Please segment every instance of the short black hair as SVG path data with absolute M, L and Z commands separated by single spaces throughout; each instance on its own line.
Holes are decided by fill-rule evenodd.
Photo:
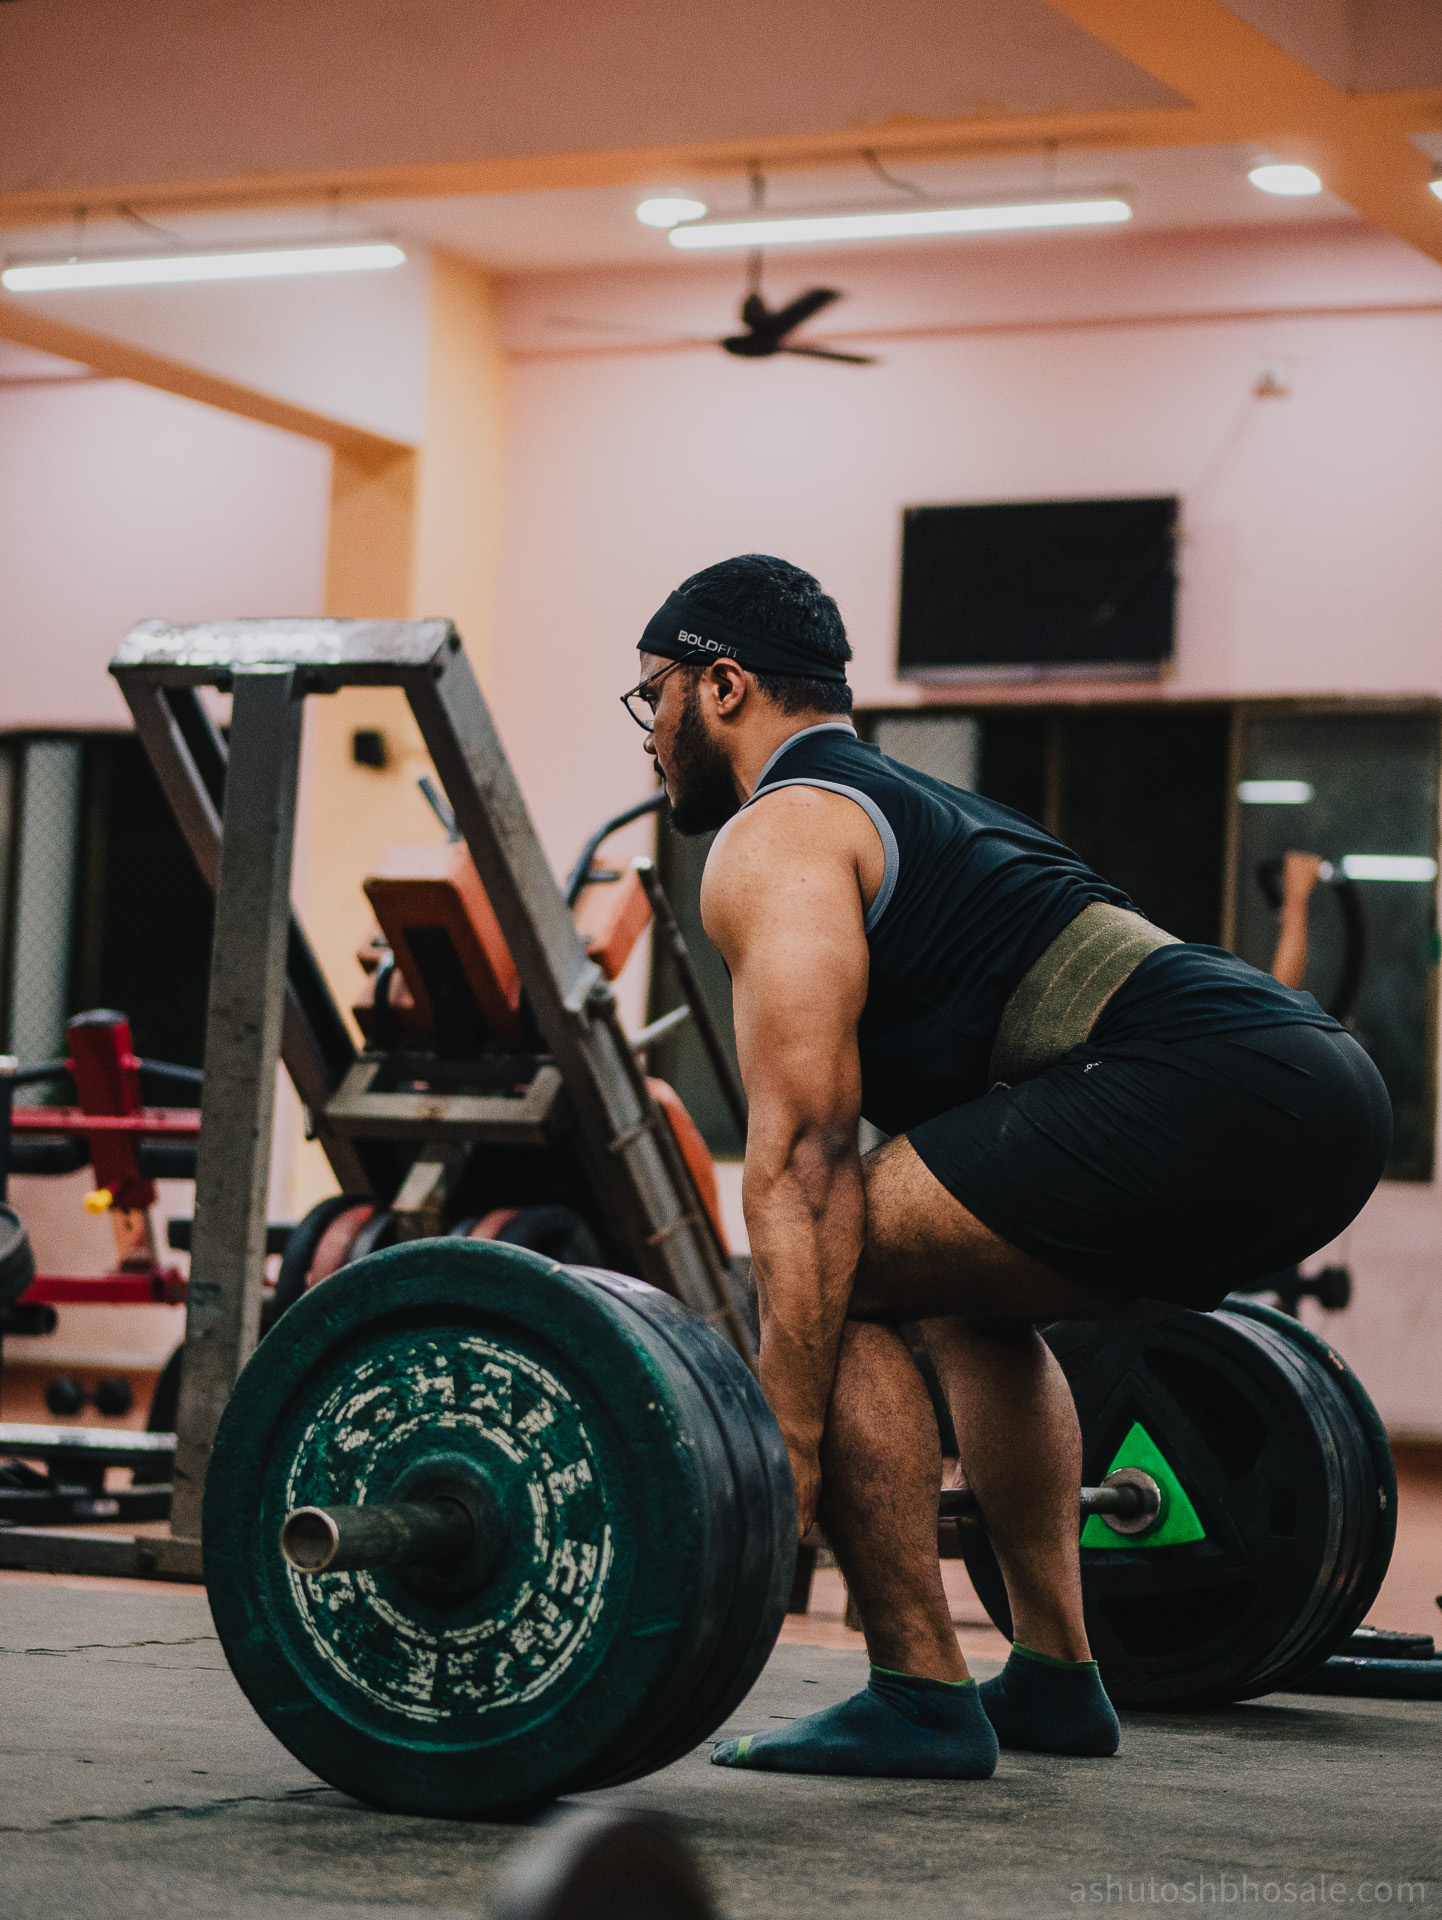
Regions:
M 796 641 L 831 660 L 845 663 L 853 656 L 838 607 L 813 576 L 783 559 L 763 554 L 745 554 L 723 561 L 687 578 L 678 590 L 714 612 L 740 620 L 785 639 Z M 852 691 L 844 681 L 758 673 L 755 677 L 758 688 L 786 714 L 814 711 L 842 714 L 852 711 Z

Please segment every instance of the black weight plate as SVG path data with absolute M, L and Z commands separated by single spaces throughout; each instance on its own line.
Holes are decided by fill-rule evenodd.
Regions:
M 1442 1655 L 1426 1659 L 1389 1659 L 1338 1655 L 1290 1681 L 1282 1691 L 1381 1698 L 1442 1700 Z
M 1349 1658 L 1431 1660 L 1438 1656 L 1433 1635 L 1367 1626 L 1356 1629 L 1339 1649 L 1339 1653 Z
M 26 1292 L 34 1278 L 35 1270 L 32 1252 L 25 1225 L 14 1208 L 0 1203 L 0 1306 L 17 1300 Z
M 1365 1465 L 1358 1468 L 1362 1483 L 1359 1499 L 1362 1540 L 1360 1560 L 1327 1632 L 1318 1636 L 1308 1656 L 1315 1661 L 1339 1651 L 1373 1605 L 1387 1571 L 1396 1540 L 1397 1489 L 1394 1457 L 1382 1420 L 1361 1382 L 1326 1340 L 1292 1316 L 1249 1299 L 1230 1296 L 1224 1311 L 1263 1325 L 1294 1348 L 1310 1356 L 1321 1374 L 1340 1391 L 1348 1404 L 1347 1437 L 1354 1451 L 1359 1443 L 1365 1453 Z M 1303 1667 L 1294 1660 L 1272 1685 L 1285 1687 Z
M 394 1243 L 397 1231 L 394 1213 L 387 1209 L 377 1208 L 370 1218 L 360 1226 L 346 1253 L 342 1266 L 347 1267 Z
M 204 1531 L 207 1584 L 221 1644 L 253 1706 L 292 1753 L 335 1786 L 394 1811 L 490 1816 L 534 1806 L 589 1781 L 656 1722 L 655 1708 L 717 1624 L 718 1520 L 735 1503 L 716 1475 L 720 1445 L 698 1446 L 712 1415 L 691 1374 L 661 1333 L 604 1289 L 520 1248 L 451 1239 L 407 1243 L 348 1267 L 294 1305 L 283 1341 L 263 1341 L 237 1384 L 218 1433 L 207 1479 Z M 476 1589 L 448 1601 L 425 1593 L 400 1569 L 304 1576 L 287 1568 L 276 1547 L 281 1520 L 293 1506 L 402 1498 L 423 1481 L 450 1476 L 479 1483 L 501 1516 L 501 1561 Z
M 1346 1396 L 1311 1353 L 1266 1323 L 1254 1322 L 1246 1328 L 1249 1336 L 1271 1351 L 1280 1375 L 1290 1378 L 1315 1422 L 1319 1444 L 1326 1454 L 1333 1492 L 1327 1519 L 1327 1541 L 1313 1592 L 1264 1660 L 1232 1698 L 1257 1697 L 1291 1673 L 1308 1670 L 1344 1636 L 1343 1625 L 1366 1563 L 1375 1516 L 1367 1451 Z
M 568 1266 L 595 1268 L 603 1257 L 595 1235 L 589 1225 L 575 1210 L 561 1205 L 548 1204 L 523 1207 L 493 1236 L 498 1242 L 529 1248 Z
M 275 1288 L 270 1305 L 269 1323 L 272 1327 L 306 1291 L 310 1268 L 325 1231 L 340 1214 L 353 1207 L 365 1204 L 365 1196 L 330 1195 L 312 1207 L 291 1233 L 282 1254 Z
M 698 1647 L 677 1685 L 673 1711 L 658 1703 L 656 1724 L 640 1748 L 616 1754 L 602 1784 L 617 1784 L 651 1772 L 688 1752 L 720 1726 L 755 1684 L 780 1632 L 791 1590 L 796 1550 L 795 1496 L 784 1441 L 757 1382 L 727 1342 L 700 1318 L 661 1292 L 621 1275 L 594 1273 L 591 1277 L 661 1330 L 687 1365 L 704 1394 L 728 1456 L 738 1525 L 723 1629 L 711 1649 Z
M 1184 1312 L 1157 1323 L 1057 1323 L 1046 1335 L 1070 1383 L 1082 1428 L 1085 1480 L 1092 1485 L 1104 1475 L 1134 1424 L 1140 1424 L 1166 1459 L 1195 1508 L 1206 1537 L 1178 1545 L 1083 1548 L 1081 1558 L 1088 1631 L 1109 1692 L 1120 1705 L 1173 1705 L 1239 1698 L 1296 1641 L 1299 1623 L 1324 1626 L 1340 1580 L 1353 1578 L 1361 1530 L 1354 1456 L 1339 1452 L 1339 1432 L 1349 1417 L 1345 1399 L 1249 1315 Z M 957 1533 L 974 1584 L 992 1619 L 1010 1634 L 1004 1587 L 982 1529 L 962 1526 Z

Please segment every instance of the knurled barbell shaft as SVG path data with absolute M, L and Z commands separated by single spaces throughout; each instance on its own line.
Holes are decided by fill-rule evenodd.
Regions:
M 467 1507 L 458 1500 L 440 1497 L 418 1502 L 371 1503 L 325 1508 L 309 1506 L 294 1510 L 283 1523 L 279 1541 L 284 1558 L 295 1570 L 308 1574 L 397 1566 L 415 1566 L 462 1559 L 475 1542 L 475 1526 Z
M 1118 1485 L 1080 1488 L 1080 1511 L 1082 1515 L 1113 1514 L 1125 1519 L 1137 1519 L 1157 1514 L 1160 1503 L 1155 1492 L 1140 1484 L 1123 1483 Z M 940 1515 L 944 1518 L 971 1519 L 980 1517 L 980 1508 L 974 1493 L 969 1487 L 942 1490 L 940 1497 Z

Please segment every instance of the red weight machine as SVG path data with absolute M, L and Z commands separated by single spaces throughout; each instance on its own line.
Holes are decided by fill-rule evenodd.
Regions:
M 199 1108 L 152 1106 L 142 1101 L 141 1074 L 198 1089 L 202 1078 L 198 1070 L 138 1058 L 133 1051 L 129 1022 L 124 1014 L 104 1009 L 80 1013 L 67 1024 L 68 1058 L 0 1076 L 5 1127 L 0 1192 L 10 1173 L 59 1175 L 91 1165 L 96 1185 L 83 1199 L 88 1213 L 109 1216 L 117 1258 L 111 1271 L 93 1278 L 37 1274 L 20 1298 L 21 1303 L 110 1305 L 185 1301 L 186 1277 L 173 1265 L 162 1264 L 154 1242 L 150 1213 L 156 1197 L 155 1177 L 194 1177 Z M 73 1081 L 76 1099 L 72 1106 L 13 1106 L 13 1090 L 20 1085 L 49 1083 L 63 1076 Z

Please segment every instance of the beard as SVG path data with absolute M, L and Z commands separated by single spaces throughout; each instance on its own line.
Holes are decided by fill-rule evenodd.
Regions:
M 739 810 L 740 804 L 729 763 L 719 747 L 711 740 L 702 721 L 696 687 L 690 685 L 678 724 L 672 751 L 673 775 L 666 783 L 673 827 L 684 836 L 699 836 L 717 830 Z

